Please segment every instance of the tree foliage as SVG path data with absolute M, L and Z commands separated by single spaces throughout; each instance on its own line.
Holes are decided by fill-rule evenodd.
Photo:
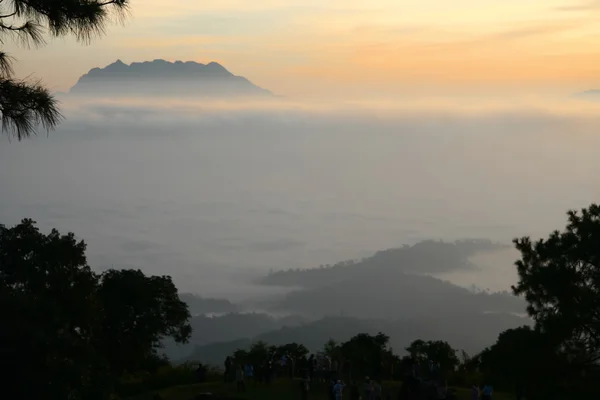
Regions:
M 104 319 L 102 325 L 100 347 L 112 366 L 120 373 L 127 371 L 132 372 L 140 369 L 142 363 L 154 356 L 155 349 L 159 348 L 163 337 L 173 337 L 177 343 L 186 343 L 191 335 L 191 328 L 188 323 L 189 313 L 186 304 L 179 299 L 176 287 L 169 276 L 158 276 L 146 277 L 140 270 L 109 270 L 101 275 L 98 290 L 98 297 L 103 305 Z
M 532 329 L 526 325 L 519 328 L 507 330 L 500 334 L 496 343 L 482 352 L 480 356 L 480 369 L 487 376 L 492 377 L 497 384 L 503 383 L 510 387 L 516 384 L 526 384 L 532 392 L 542 395 L 549 382 L 560 380 L 564 377 L 563 362 L 561 355 L 557 353 L 549 337 L 538 330 Z
M 91 399 L 104 399 L 110 396 L 114 383 L 125 373 L 140 369 L 158 358 L 159 345 L 161 338 L 170 337 L 181 343 L 190 337 L 189 314 L 186 304 L 179 300 L 176 288 L 168 277 L 147 277 L 139 271 L 108 271 L 101 275 L 95 274 L 87 264 L 84 242 L 76 240 L 72 232 L 64 236 L 54 229 L 47 235 L 40 232 L 33 221 L 27 219 L 10 229 L 0 224 L 0 314 L 2 325 L 0 332 L 0 358 L 5 364 L 3 370 L 15 374 L 2 385 L 9 398 L 20 399 L 40 398 Z
M 433 341 L 415 340 L 405 349 L 415 361 L 424 364 L 430 361 L 438 362 L 442 371 L 452 371 L 459 365 L 460 361 L 457 355 L 457 351 L 450 346 L 451 345 L 444 341 Z
M 323 350 L 323 354 L 325 354 L 330 360 L 339 359 L 341 358 L 342 354 L 340 345 L 332 338 L 330 338 L 324 345 Z
M 515 294 L 524 296 L 528 303 L 528 313 L 535 321 L 540 330 L 553 337 L 554 341 L 572 358 L 573 364 L 583 368 L 595 366 L 600 358 L 600 205 L 593 204 L 580 212 L 568 211 L 568 224 L 563 232 L 555 231 L 546 238 L 533 243 L 529 237 L 514 240 L 516 247 L 521 252 L 521 259 L 516 262 L 520 282 L 512 288 Z
M 244 364 L 248 362 L 254 365 L 260 365 L 266 361 L 264 360 L 279 360 L 284 356 L 296 361 L 305 357 L 310 351 L 303 345 L 294 342 L 278 346 L 269 346 L 265 341 L 256 341 L 247 349 L 237 349 L 233 354 L 233 358 L 237 364 Z
M 371 335 L 364 333 L 358 334 L 340 345 L 342 357 L 350 362 L 354 371 L 359 373 L 359 375 L 365 375 L 370 374 L 376 378 L 380 379 L 383 374 L 384 365 L 393 357 L 392 351 L 388 348 L 389 336 L 380 332 L 376 335 Z
M 299 360 L 306 356 L 310 352 L 304 345 L 293 342 L 294 343 L 289 343 L 282 346 L 278 346 L 275 353 L 276 357 L 280 358 L 285 355 L 285 356 L 290 358 L 294 360 Z
M 124 18 L 130 0 L 0 0 L 0 42 L 4 45 L 7 38 L 15 39 L 23 46 L 38 46 L 45 44 L 45 34 L 56 37 L 68 35 L 74 35 L 80 42 L 89 43 L 91 39 L 104 33 L 111 17 Z M 57 102 L 46 88 L 38 82 L 32 82 L 14 79 L 13 60 L 9 54 L 0 50 L 0 110 L 1 128 L 3 133 L 20 140 L 36 133 L 36 129 L 39 124 L 46 130 L 53 129 L 62 119 Z

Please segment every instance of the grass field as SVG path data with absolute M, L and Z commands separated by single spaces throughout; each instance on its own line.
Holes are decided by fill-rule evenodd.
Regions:
M 231 399 L 264 400 L 288 400 L 301 399 L 300 384 L 298 381 L 282 381 L 274 382 L 271 386 L 257 385 L 246 382 L 246 393 L 236 393 L 236 388 L 235 383 L 209 383 L 194 385 L 178 386 L 170 388 L 157 392 L 164 400 L 193 400 L 199 393 L 209 392 L 220 397 L 225 397 Z M 312 383 L 308 398 L 310 400 L 328 400 L 327 385 L 320 383 Z M 389 393 L 391 400 L 397 400 L 400 382 L 388 382 L 383 384 L 383 397 L 385 400 Z M 471 400 L 470 390 L 466 389 L 457 389 L 458 400 Z M 493 396 L 493 400 L 513 400 L 513 397 L 499 393 Z M 151 399 L 154 393 L 130 398 L 127 400 L 142 400 Z M 349 392 L 347 389 L 344 394 L 345 399 L 349 399 Z

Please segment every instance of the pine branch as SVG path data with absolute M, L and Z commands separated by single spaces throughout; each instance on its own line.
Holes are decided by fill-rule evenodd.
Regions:
M 0 77 L 5 77 L 7 78 L 13 75 L 14 71 L 12 66 L 13 58 L 9 55 L 7 53 L 0 51 Z
M 94 36 L 102 35 L 111 15 L 111 11 L 115 11 L 115 15 L 119 18 L 123 18 L 127 12 L 129 4 L 128 0 L 115 0 L 102 2 L 97 0 L 13 0 L 16 16 L 37 22 L 43 23 L 48 26 L 50 33 L 55 36 L 61 36 L 67 34 L 72 34 L 80 41 L 88 43 Z
M 74 35 L 79 41 L 88 42 L 94 37 L 103 34 L 110 17 L 116 16 L 122 21 L 126 16 L 130 0 L 0 0 L 0 44 L 5 36 L 16 35 L 24 45 L 39 45 L 44 43 L 44 35 L 46 28 L 52 36 Z M 15 137 L 20 140 L 36 133 L 36 128 L 40 125 L 47 130 L 53 129 L 63 118 L 57 106 L 57 102 L 46 88 L 39 83 L 31 83 L 12 79 L 12 58 L 0 49 L 0 128 L 4 134 Z
M 48 90 L 38 83 L 30 83 L 8 79 L 0 79 L 0 115 L 2 132 L 15 137 L 19 140 L 26 138 L 36 133 L 37 126 L 41 125 L 44 129 L 49 130 L 53 129 L 63 118 L 57 106 L 57 103 Z
M 43 30 L 42 26 L 37 23 L 32 21 L 28 21 L 23 23 L 19 25 L 6 25 L 0 20 L 0 34 L 12 34 L 17 35 L 22 45 L 27 46 L 32 45 L 39 45 L 44 44 Z

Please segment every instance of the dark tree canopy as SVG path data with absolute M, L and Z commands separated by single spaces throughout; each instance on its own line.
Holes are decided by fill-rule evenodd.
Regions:
M 95 274 L 87 264 L 84 242 L 76 240 L 72 232 L 64 236 L 54 229 L 47 235 L 40 232 L 32 220 L 23 220 L 20 224 L 10 228 L 0 225 L 0 318 L 2 325 L 0 332 L 0 362 L 10 378 L 3 381 L 3 390 L 7 398 L 18 399 L 44 398 L 101 400 L 110 398 L 115 383 L 127 372 L 135 372 L 159 358 L 160 339 L 170 337 L 179 342 L 187 341 L 191 332 L 187 305 L 179 300 L 177 290 L 169 277 L 147 277 L 140 271 L 120 271 L 110 270 L 101 275 Z
M 440 364 L 440 368 L 444 371 L 452 371 L 460 362 L 457 355 L 457 351 L 450 346 L 446 341 L 431 341 L 417 340 L 412 342 L 406 350 L 413 359 L 421 363 L 425 364 L 429 361 L 435 361 Z
M 0 0 L 0 43 L 5 44 L 6 38 L 12 38 L 27 46 L 38 46 L 45 43 L 44 35 L 58 36 L 73 35 L 81 42 L 88 43 L 94 37 L 103 34 L 112 16 L 124 17 L 130 0 Z M 45 129 L 53 129 L 62 119 L 57 102 L 46 88 L 38 82 L 21 81 L 13 78 L 12 57 L 0 49 L 0 115 L 2 132 L 10 137 L 15 137 L 20 140 L 36 133 L 36 129 L 39 124 Z
M 353 370 L 364 376 L 370 373 L 374 378 L 379 379 L 382 377 L 384 367 L 389 360 L 393 357 L 392 351 L 388 347 L 389 337 L 381 332 L 376 335 L 372 335 L 364 333 L 358 334 L 346 342 L 340 345 L 341 354 L 344 359 L 350 361 L 353 367 Z
M 109 270 L 101 275 L 97 296 L 103 305 L 104 319 L 102 325 L 101 348 L 110 363 L 119 373 L 136 371 L 150 358 L 155 355 L 155 350 L 160 347 L 162 338 L 171 337 L 178 343 L 186 343 L 191 335 L 191 327 L 188 322 L 190 316 L 186 304 L 179 299 L 176 287 L 169 276 L 156 276 L 146 277 L 140 270 Z
M 569 353 L 574 365 L 579 365 L 583 368 L 593 365 L 600 359 L 600 206 L 594 204 L 580 212 L 572 211 L 568 212 L 568 224 L 563 232 L 555 231 L 548 238 L 533 242 L 527 237 L 516 239 L 514 243 L 521 254 L 521 259 L 516 262 L 520 282 L 512 288 L 515 294 L 524 296 L 528 303 L 528 312 L 536 322 L 540 330 L 552 336 L 558 345 L 565 351 Z
M 562 363 L 561 356 L 556 351 L 549 337 L 538 330 L 525 326 L 514 329 L 510 329 L 500 334 L 496 343 L 481 353 L 480 358 L 480 369 L 489 375 L 494 376 L 496 381 L 504 382 L 510 385 L 518 383 L 526 383 L 531 387 L 535 387 L 535 393 L 539 392 L 548 386 L 547 381 L 559 379 L 565 375 L 561 369 Z

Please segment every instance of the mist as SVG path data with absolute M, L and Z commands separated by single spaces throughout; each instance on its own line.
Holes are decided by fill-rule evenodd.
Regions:
M 0 141 L 0 221 L 9 226 L 28 216 L 45 228 L 72 231 L 88 243 L 88 260 L 93 269 L 139 268 L 150 274 L 171 274 L 181 291 L 234 299 L 290 291 L 282 288 L 255 287 L 251 282 L 271 269 L 305 268 L 365 257 L 379 250 L 431 239 L 483 238 L 506 244 L 519 235 L 541 236 L 563 226 L 567 209 L 585 207 L 600 196 L 598 154 L 600 121 L 592 106 L 500 102 L 461 104 L 445 101 L 347 103 L 257 102 L 244 103 L 177 101 L 173 99 L 79 100 L 75 102 L 62 99 L 66 120 L 56 131 L 21 142 Z M 472 258 L 482 269 L 476 273 L 451 273 L 440 276 L 458 285 L 507 290 L 517 277 L 512 264 L 518 254 L 507 250 L 492 256 Z

